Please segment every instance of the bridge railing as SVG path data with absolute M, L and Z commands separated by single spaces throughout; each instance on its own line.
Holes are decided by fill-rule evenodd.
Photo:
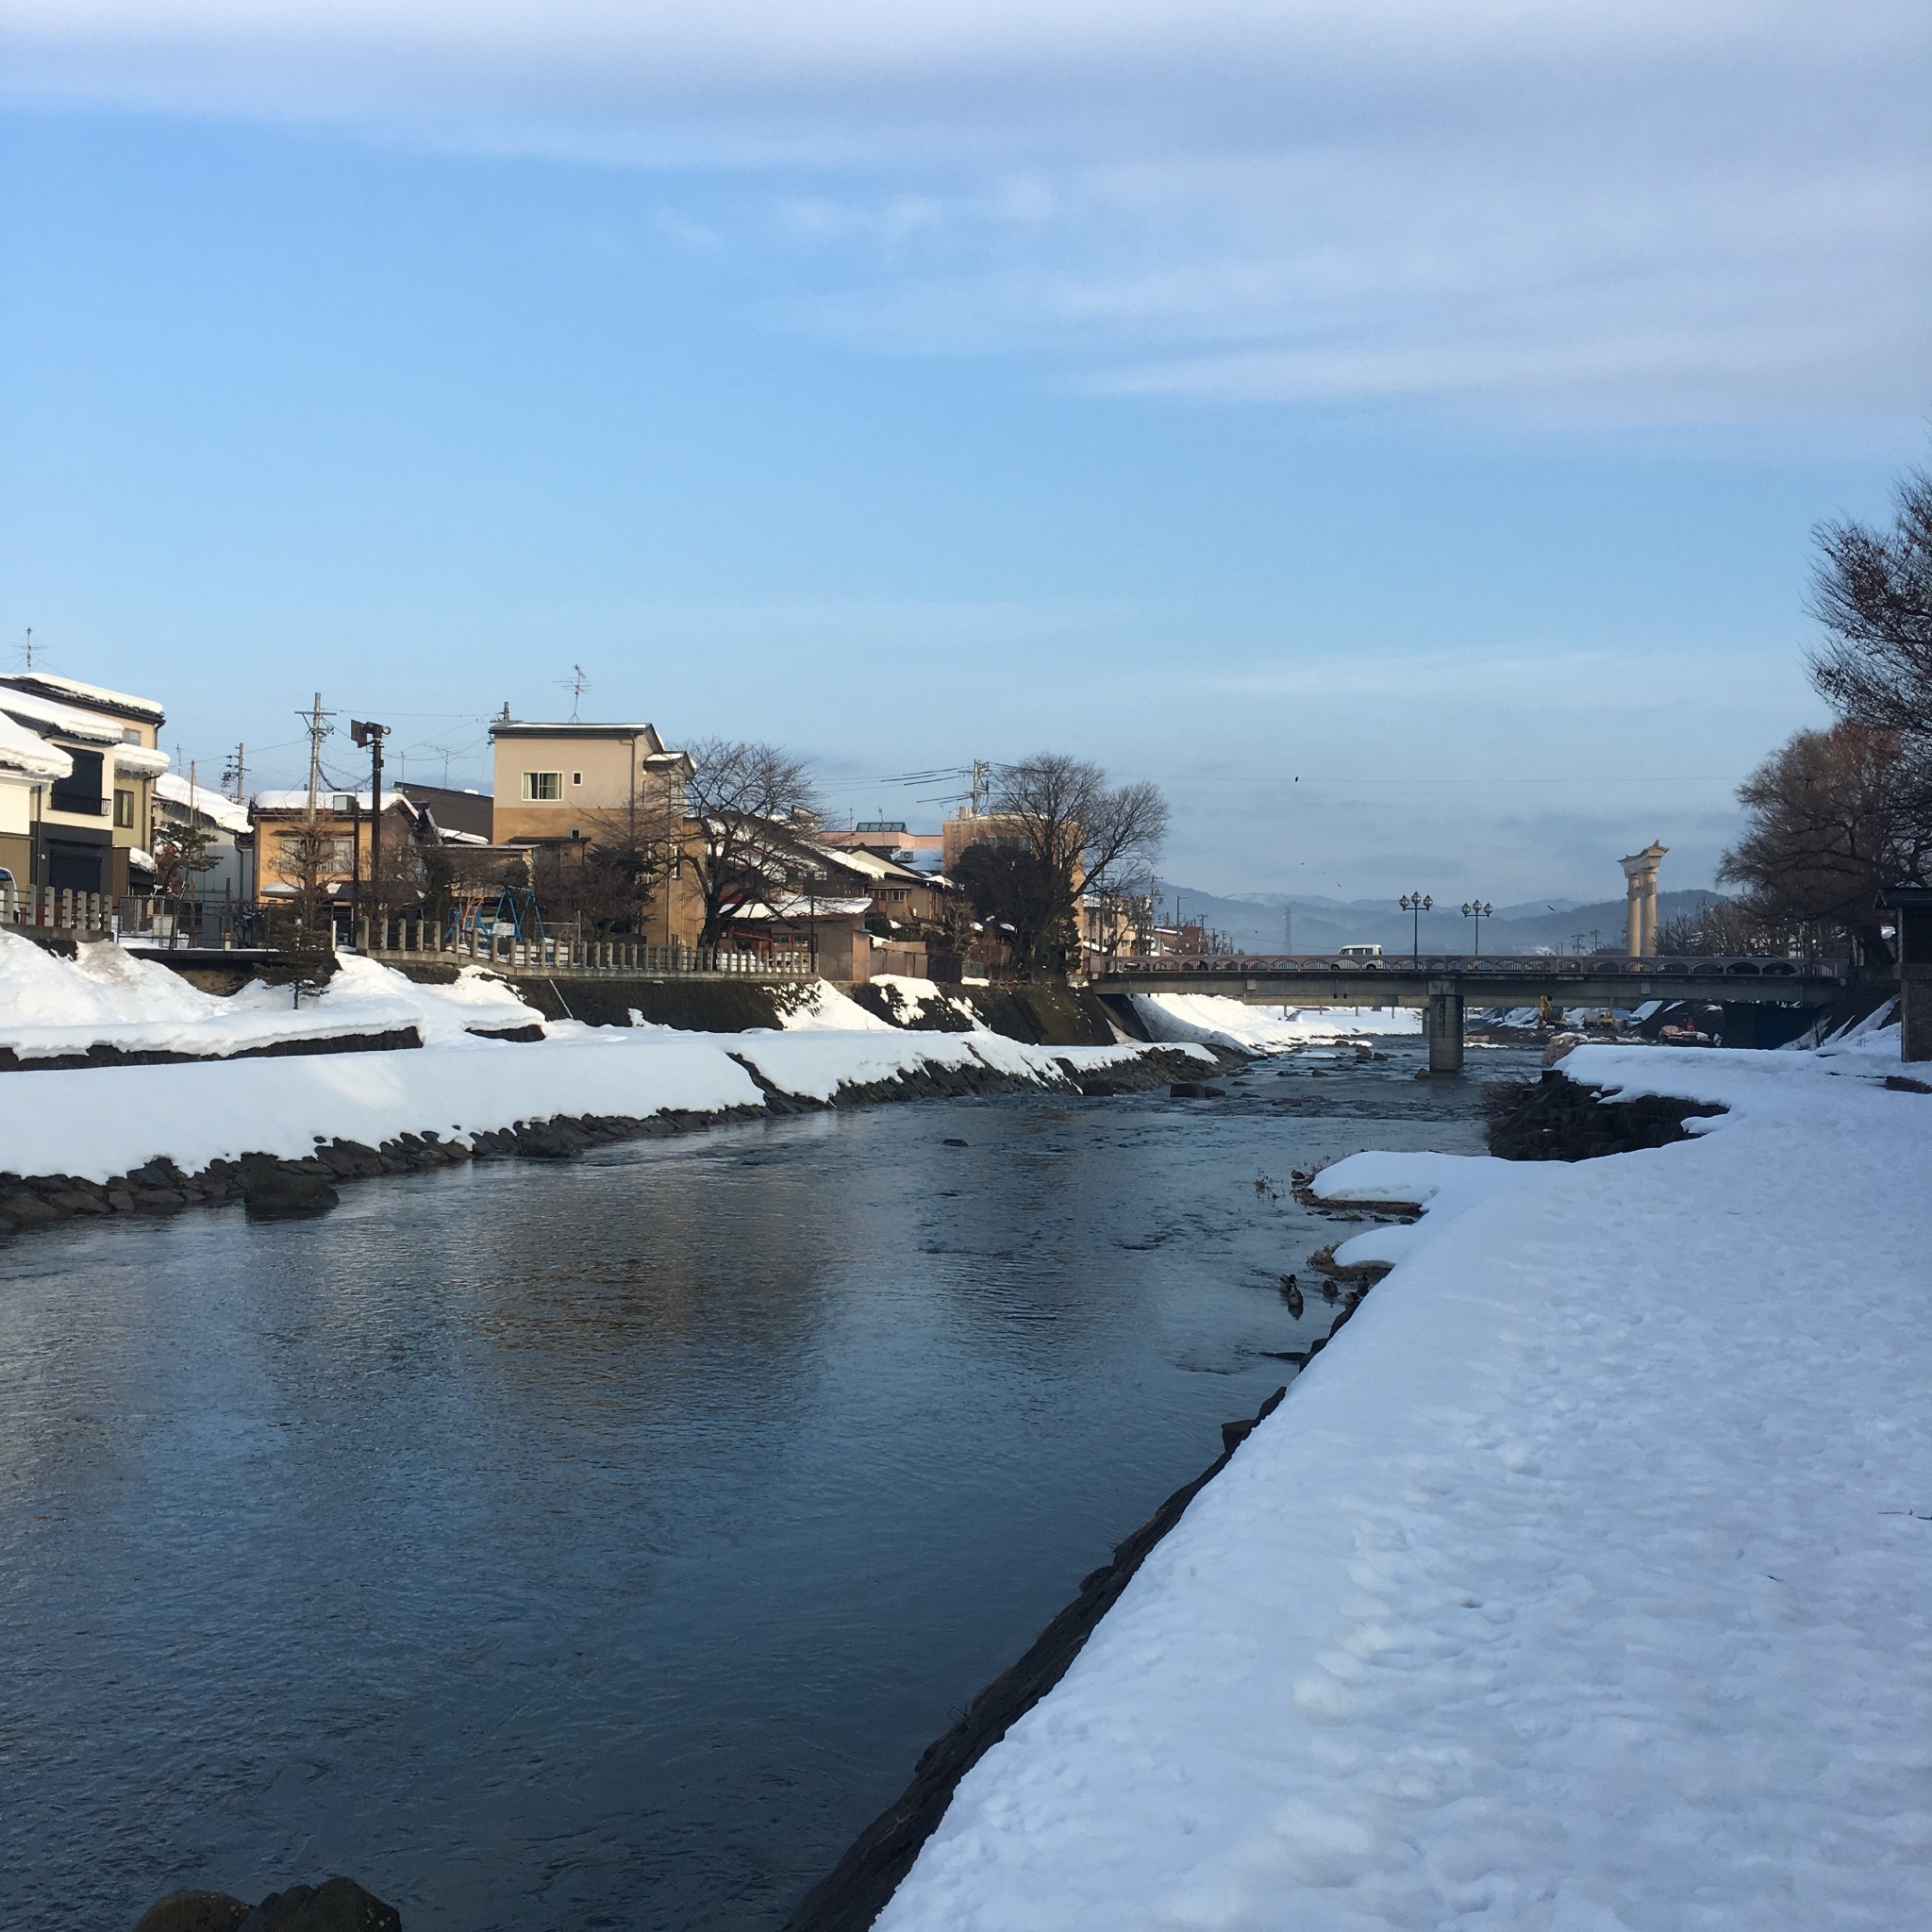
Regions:
M 1433 955 L 1370 958 L 1333 955 L 1119 958 L 1092 964 L 1090 981 L 1185 975 L 1241 979 L 1267 976 L 1307 976 L 1325 973 L 1384 974 L 1410 979 L 1420 975 L 1472 974 L 1600 980 L 1607 977 L 1794 977 L 1844 981 L 1851 975 L 1848 961 L 1751 956 L 1677 956 L 1640 958 L 1567 955 L 1493 956 Z

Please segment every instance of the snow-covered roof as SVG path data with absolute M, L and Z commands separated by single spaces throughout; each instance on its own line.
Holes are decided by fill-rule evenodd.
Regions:
M 253 794 L 252 805 L 257 812 L 308 811 L 309 796 L 307 787 L 262 790 Z M 316 791 L 315 800 L 318 812 L 338 813 L 352 808 L 343 801 L 354 800 L 354 808 L 366 813 L 372 808 L 372 792 L 366 788 L 358 791 L 326 785 Z M 420 809 L 403 794 L 385 791 L 383 805 L 385 812 L 399 809 L 413 817 Z
M 807 920 L 814 918 L 860 917 L 870 910 L 870 897 L 843 897 L 784 895 L 770 903 L 748 904 L 732 916 L 738 920 L 765 920 L 774 918 L 790 921 Z
M 33 779 L 49 780 L 68 777 L 74 769 L 71 755 L 0 710 L 0 772 L 13 773 Z
M 187 777 L 171 772 L 157 778 L 155 788 L 156 797 L 165 804 L 194 811 L 224 830 L 237 834 L 245 833 L 251 828 L 248 810 L 207 785 L 192 785 Z
M 111 759 L 116 770 L 158 778 L 168 771 L 171 761 L 167 754 L 157 749 L 126 742 L 114 744 Z
M 58 700 L 63 697 L 79 704 L 111 709 L 158 726 L 166 717 L 162 707 L 158 702 L 43 672 L 25 672 L 0 676 L 0 684 L 21 691 L 39 692 Z
M 920 884 L 927 883 L 927 875 L 859 848 L 838 848 L 817 843 L 811 848 L 839 867 L 875 879 L 887 879 Z
M 52 731 L 90 743 L 120 744 L 122 728 L 101 716 L 66 706 L 6 684 L 0 679 L 0 710 L 38 730 Z
M 127 857 L 130 867 L 135 870 L 149 873 L 156 873 L 158 869 L 156 862 L 150 854 L 141 847 L 129 848 Z

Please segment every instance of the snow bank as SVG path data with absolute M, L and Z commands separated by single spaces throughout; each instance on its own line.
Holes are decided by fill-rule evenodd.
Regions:
M 308 1153 L 318 1136 L 378 1143 L 408 1130 L 466 1135 L 560 1114 L 642 1117 L 665 1110 L 713 1111 L 763 1102 L 741 1059 L 786 1092 L 829 1102 L 841 1087 L 891 1079 L 923 1067 L 980 1065 L 1048 1085 L 1065 1082 L 1062 1061 L 1084 1070 L 1133 1058 L 1137 1047 L 1035 1047 L 996 1036 L 834 1030 L 708 1035 L 660 1028 L 594 1028 L 558 1022 L 541 1042 L 481 1041 L 432 1019 L 425 1030 L 444 1024 L 443 1037 L 417 1051 L 0 1074 L 0 1170 L 104 1179 L 165 1153 L 190 1171 L 254 1150 L 292 1157 Z M 496 1014 L 497 1003 L 485 1000 L 470 1009 Z
M 1223 995 L 1181 993 L 1130 995 L 1151 1039 L 1163 1041 L 1194 1041 L 1259 1053 L 1275 1053 L 1310 1041 L 1375 1035 L 1421 1032 L 1421 1013 L 1396 1008 L 1255 1007 Z
M 1932 1098 L 1887 1091 L 1866 1058 L 1583 1046 L 1564 1070 L 1591 1085 L 1713 1100 L 1730 1109 L 1692 1141 L 1573 1165 L 1380 1154 L 1341 1162 L 1316 1183 L 1331 1199 L 1411 1198 L 1427 1204 L 1392 1272 L 1153 1554 L 1062 1682 L 964 1779 L 943 1824 L 878 1922 L 878 1932 L 1128 1932 L 1128 1928 L 1548 1928 L 1900 1926 L 1931 1924 L 1932 1546 L 1932 1330 L 1924 1204 L 1932 1195 Z
M 889 1023 L 865 1008 L 828 982 L 819 978 L 800 986 L 796 998 L 788 1002 L 783 991 L 780 996 L 780 1024 L 788 1031 L 822 1031 L 853 1032 L 893 1031 Z
M 462 1043 L 471 1026 L 508 1028 L 542 1022 L 541 1011 L 526 1003 L 512 985 L 475 966 L 465 965 L 452 985 L 420 984 L 375 960 L 345 954 L 320 996 L 305 996 L 300 1011 L 324 1021 L 328 1031 L 364 1032 L 414 1024 L 425 1043 Z M 293 1005 L 291 990 L 256 983 L 220 1004 L 230 1013 L 281 1011 Z
M 323 994 L 297 1001 L 292 990 L 256 983 L 227 998 L 201 991 L 164 965 L 131 955 L 110 941 L 84 943 L 69 960 L 14 934 L 0 931 L 0 1043 L 29 1058 L 83 1053 L 92 1045 L 218 1057 L 279 1041 L 416 1027 L 425 1042 L 460 1041 L 468 1024 L 518 1025 L 541 1019 L 505 983 L 469 967 L 452 987 L 419 986 L 398 973 L 365 958 L 345 956 Z
M 945 992 L 936 981 L 909 975 L 874 974 L 871 984 L 886 994 L 905 1025 L 917 1024 L 936 1006 L 944 1013 L 963 1019 L 971 1028 L 983 1028 L 983 1020 L 969 1000 Z

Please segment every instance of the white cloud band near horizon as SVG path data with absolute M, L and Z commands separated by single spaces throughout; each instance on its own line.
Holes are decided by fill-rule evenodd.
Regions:
M 751 0 L 697 8 L 568 0 L 542 7 L 433 0 L 5 0 L 5 97 L 18 108 L 128 109 L 335 125 L 368 139 L 658 171 L 665 223 L 743 266 L 747 296 L 781 326 L 897 356 L 1041 356 L 1070 387 L 1199 403 L 1424 408 L 1506 429 L 1763 428 L 1894 437 L 1931 403 L 1932 18 L 1921 5 L 1707 5 L 1194 0 L 997 0 L 912 8 L 853 0 L 804 8 Z

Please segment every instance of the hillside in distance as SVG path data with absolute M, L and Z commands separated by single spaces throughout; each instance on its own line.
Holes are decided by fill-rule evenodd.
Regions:
M 1163 918 L 1172 918 L 1177 894 L 1182 918 L 1224 935 L 1237 951 L 1258 954 L 1331 953 L 1350 943 L 1379 943 L 1390 956 L 1411 950 L 1411 918 L 1392 900 L 1344 901 L 1270 894 L 1223 896 L 1163 881 L 1160 886 Z M 1599 944 L 1622 948 L 1626 915 L 1623 898 L 1580 905 L 1558 898 L 1498 908 L 1494 917 L 1481 921 L 1481 951 L 1494 954 L 1590 951 Z M 1425 952 L 1468 952 L 1474 948 L 1474 922 L 1460 915 L 1458 901 L 1426 911 L 1420 920 L 1420 946 Z M 1658 893 L 1658 923 L 1702 910 L 1721 896 L 1705 889 Z

